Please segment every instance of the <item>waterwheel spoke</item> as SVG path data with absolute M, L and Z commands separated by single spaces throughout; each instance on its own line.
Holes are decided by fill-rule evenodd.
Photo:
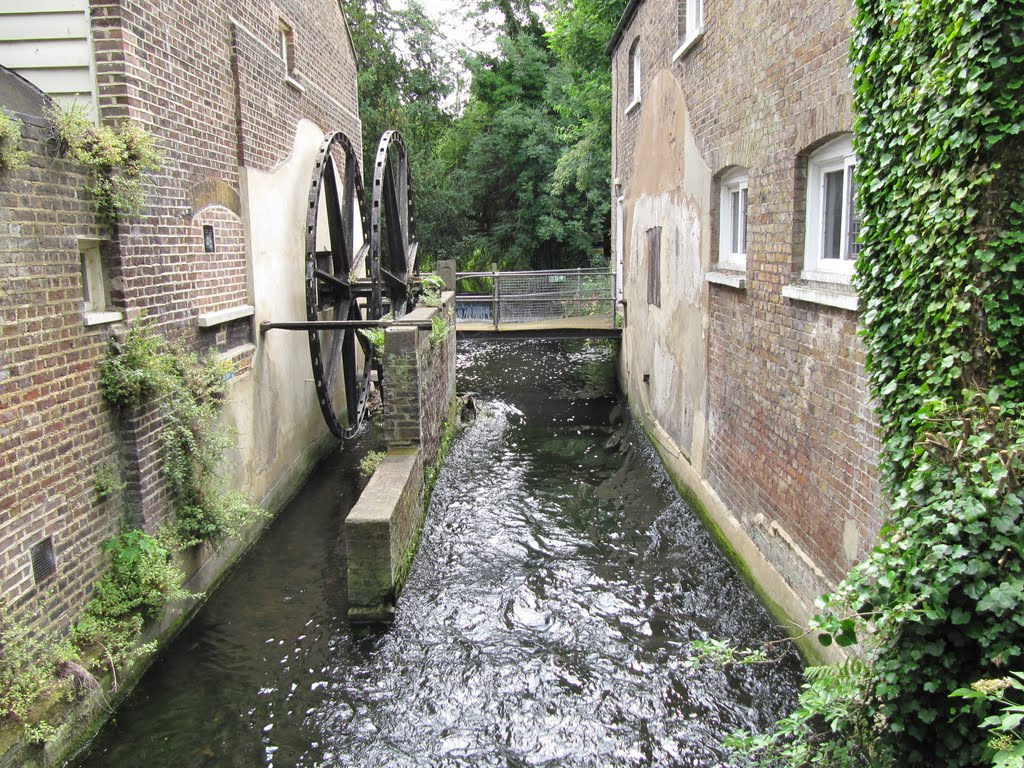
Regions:
M 329 156 L 324 172 L 324 190 L 328 228 L 331 244 L 332 268 L 335 275 L 342 276 L 347 280 L 350 262 L 350 244 L 344 221 L 343 204 L 338 191 L 336 168 L 333 158 Z
M 362 207 L 363 191 L 357 156 L 348 138 L 339 132 L 328 135 L 321 146 L 312 176 L 308 201 L 306 236 L 306 295 L 308 320 L 324 319 L 325 314 L 332 320 L 360 319 L 361 315 L 352 279 L 357 257 L 354 247 L 356 216 L 360 217 L 363 232 L 369 230 Z M 354 328 L 332 330 L 314 329 L 309 331 L 309 343 L 314 385 L 323 416 L 332 433 L 339 437 L 351 436 L 358 430 L 364 417 L 370 370 L 368 363 L 358 370 L 358 339 Z M 328 251 L 317 253 L 317 239 L 323 239 L 324 227 L 331 244 Z M 343 381 L 346 393 L 343 406 L 338 400 L 338 387 Z M 347 417 L 347 427 L 342 425 L 342 407 Z M 339 174 L 339 164 L 343 162 L 344 175 Z M 365 253 L 365 243 L 358 254 Z
M 399 195 L 399 185 L 396 181 L 394 165 L 388 161 L 385 170 L 383 195 L 387 220 L 387 228 L 389 255 L 388 264 L 392 273 L 406 278 L 408 272 L 405 260 L 405 240 L 401 201 Z

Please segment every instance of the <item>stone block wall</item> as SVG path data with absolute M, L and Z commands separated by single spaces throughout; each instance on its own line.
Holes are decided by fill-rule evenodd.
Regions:
M 879 526 L 883 503 L 874 470 L 878 444 L 857 325 L 854 294 L 849 286 L 808 286 L 802 279 L 807 155 L 835 136 L 853 130 L 852 95 L 847 60 L 853 4 L 847 0 L 793 0 L 759 6 L 737 0 L 704 0 L 704 33 L 685 50 L 678 20 L 687 0 L 646 0 L 632 4 L 613 44 L 613 193 L 624 198 L 622 226 L 628 308 L 624 342 L 624 378 L 633 400 L 663 427 L 712 505 L 723 507 L 807 605 L 869 550 Z M 748 169 L 747 264 L 738 274 L 718 267 L 719 178 L 737 165 Z M 666 229 L 661 257 L 662 290 L 670 305 L 677 304 L 676 320 L 646 300 L 644 231 L 659 220 Z M 629 51 L 639 41 L 641 102 L 629 109 Z M 792 286 L 814 288 L 841 301 L 800 300 L 783 294 Z M 671 388 L 682 393 L 690 414 L 676 414 Z M 671 335 L 654 333 L 664 325 L 686 340 L 686 350 Z

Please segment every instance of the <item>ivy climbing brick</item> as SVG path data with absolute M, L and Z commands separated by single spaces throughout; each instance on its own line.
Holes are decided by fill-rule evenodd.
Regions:
M 851 51 L 855 92 L 858 203 L 863 219 L 856 277 L 870 380 L 882 438 L 880 473 L 891 507 L 877 547 L 822 603 L 825 610 L 815 619 L 822 644 L 860 645 L 860 655 L 844 666 L 810 669 L 800 708 L 768 734 L 736 736 L 730 743 L 755 764 L 796 766 L 1019 766 L 1024 749 L 1020 729 L 992 741 L 984 719 L 998 716 L 996 697 L 962 695 L 1024 668 L 1024 512 L 1021 489 L 1024 473 L 1024 147 L 1024 0 L 859 0 Z
M 820 619 L 823 642 L 863 643 L 868 664 L 857 672 L 852 702 L 821 704 L 816 715 L 842 715 L 840 731 L 860 739 L 859 759 L 874 765 L 980 766 L 994 758 L 980 719 L 991 713 L 985 700 L 950 698 L 953 690 L 1024 667 L 1024 555 L 1021 536 L 1024 465 L 1024 145 L 1019 138 L 1024 118 L 1024 3 L 1017 0 L 938 0 L 928 3 L 860 0 L 852 48 L 855 85 L 857 173 L 863 244 L 855 281 L 862 306 L 868 368 L 883 441 L 880 471 L 892 508 L 878 547 L 825 602 L 829 610 Z

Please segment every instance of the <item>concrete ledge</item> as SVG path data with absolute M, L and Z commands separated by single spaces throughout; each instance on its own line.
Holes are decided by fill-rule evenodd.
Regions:
M 836 290 L 827 290 L 822 288 L 800 285 L 788 285 L 782 287 L 782 296 L 787 299 L 838 308 L 855 312 L 858 308 L 858 298 L 856 294 L 849 291 L 845 291 L 836 286 Z
M 197 323 L 200 328 L 207 328 L 212 327 L 246 317 L 254 316 L 255 310 L 254 305 L 239 305 L 221 310 L 200 314 L 197 319 Z
M 386 621 L 393 615 L 396 593 L 396 578 L 406 555 L 416 544 L 423 513 L 422 503 L 423 475 L 419 450 L 399 451 L 392 449 L 379 466 L 345 521 L 349 607 L 349 618 L 356 621 Z
M 742 290 L 746 290 L 746 282 L 745 275 L 738 272 L 716 271 L 706 273 L 705 278 L 707 282 Z

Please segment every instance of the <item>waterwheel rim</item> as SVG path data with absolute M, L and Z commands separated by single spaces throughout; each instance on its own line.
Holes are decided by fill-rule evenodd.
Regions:
M 356 248 L 357 224 L 364 236 L 368 228 L 363 203 L 364 193 L 358 157 L 349 138 L 341 131 L 326 136 L 317 153 L 309 189 L 305 238 L 305 287 L 307 320 L 362 320 L 364 311 L 359 298 L 367 292 L 361 289 L 357 276 L 366 259 L 367 245 Z M 371 380 L 372 354 L 368 341 L 353 329 L 320 329 L 308 331 L 314 385 L 321 410 L 330 431 L 339 438 L 353 437 L 365 420 Z M 339 392 L 339 382 L 344 384 L 344 392 Z
M 370 237 L 370 269 L 373 291 L 370 302 L 371 309 L 380 316 L 389 313 L 396 319 L 402 317 L 414 304 L 411 282 L 418 268 L 418 247 L 412 179 L 408 153 L 403 139 L 398 131 L 389 130 L 382 135 L 375 158 L 371 208 Z

